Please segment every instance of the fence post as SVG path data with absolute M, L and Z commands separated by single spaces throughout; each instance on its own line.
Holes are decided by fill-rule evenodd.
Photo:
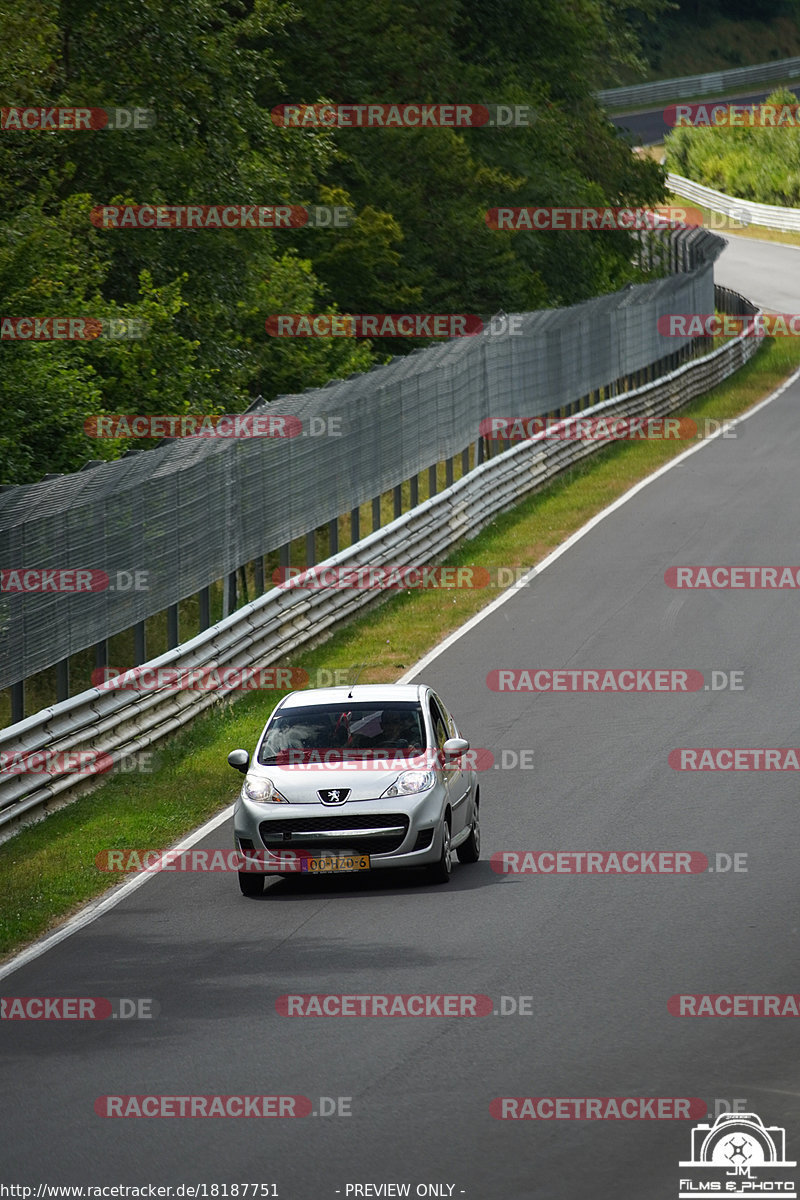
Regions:
M 199 607 L 199 633 L 209 628 L 210 624 L 210 586 L 206 586 L 200 590 L 198 595 Z M 142 624 L 141 641 L 142 653 L 144 656 L 145 650 L 144 622 Z M 146 661 L 143 656 L 141 662 Z
M 168 607 L 167 612 L 167 645 L 170 650 L 176 648 L 179 644 L 179 621 L 178 604 L 173 604 Z
M 57 703 L 68 699 L 70 694 L 70 685 L 69 658 L 60 661 L 56 666 L 56 695 Z
M 146 660 L 146 625 L 144 621 L 139 621 L 134 627 L 134 666 L 142 665 Z M 208 628 L 208 623 L 200 628 Z M 203 589 L 207 592 L 209 589 Z

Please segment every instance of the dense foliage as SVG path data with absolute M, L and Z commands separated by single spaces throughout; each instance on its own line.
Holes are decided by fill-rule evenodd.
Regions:
M 33 0 L 23 9 L 0 0 L 0 103 L 4 106 L 142 106 L 158 114 L 154 127 L 137 131 L 0 131 L 0 316 L 144 318 L 150 330 L 140 341 L 0 342 L 0 482 L 29 482 L 49 471 L 74 471 L 88 458 L 115 457 L 132 443 L 91 441 L 81 432 L 84 417 L 99 413 L 239 412 L 258 394 L 271 398 L 347 374 L 414 345 L 310 338 L 279 341 L 265 335 L 265 317 L 282 312 L 474 312 L 482 315 L 576 302 L 636 279 L 628 233 L 514 233 L 489 231 L 483 214 L 494 205 L 654 204 L 662 198 L 662 173 L 654 163 L 635 159 L 590 96 L 601 68 L 631 66 L 638 50 L 627 17 L 660 11 L 661 0 L 622 5 L 618 0 L 521 0 L 511 8 L 470 4 L 463 0 L 410 0 L 387 7 L 381 0 L 231 0 L 221 5 L 208 0 Z M 517 129 L 281 129 L 269 116 L 278 103 L 319 102 L 499 102 L 532 106 L 534 123 Z M 120 230 L 96 228 L 89 218 L 93 206 L 112 204 L 335 204 L 354 209 L 355 222 L 343 230 Z
M 669 170 L 702 184 L 745 200 L 790 207 L 800 206 L 800 129 L 797 97 L 784 88 L 771 94 L 763 104 L 782 111 L 775 117 L 788 123 L 773 126 L 707 126 L 676 128 L 666 139 L 665 148 Z

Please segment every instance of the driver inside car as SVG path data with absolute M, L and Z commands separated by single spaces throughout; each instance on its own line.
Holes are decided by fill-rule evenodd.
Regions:
M 421 747 L 418 723 L 414 715 L 403 711 L 390 709 L 382 713 L 380 731 L 371 737 L 361 736 L 359 744 L 369 748 L 392 749 L 405 749 L 413 747 Z

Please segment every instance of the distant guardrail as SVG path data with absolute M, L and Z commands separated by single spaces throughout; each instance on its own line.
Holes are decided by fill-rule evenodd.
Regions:
M 684 177 L 668 173 L 667 181 L 671 191 L 712 211 L 729 216 L 745 224 L 752 224 L 780 231 L 800 231 L 800 209 L 775 206 L 748 201 L 706 187 Z
M 22 771 L 7 778 L 0 815 L 0 842 L 29 821 L 43 818 L 97 784 L 96 776 L 84 776 L 66 767 L 67 757 L 83 753 L 108 757 L 115 766 L 144 747 L 158 743 L 221 698 L 223 691 L 176 690 L 166 683 L 157 690 L 137 691 L 92 688 L 0 731 L 0 751 L 30 764 L 32 755 L 49 755 L 53 774 Z M 458 542 L 479 532 L 495 517 L 561 471 L 600 448 L 598 441 L 550 440 L 538 436 L 510 448 L 473 469 L 454 484 L 318 566 L 318 572 L 333 566 L 373 566 L 402 562 L 436 563 Z M 182 672 L 268 666 L 342 622 L 375 599 L 375 593 L 366 589 L 275 587 L 191 640 L 136 669 L 141 672 L 167 669 Z M 717 385 L 747 362 L 760 344 L 757 338 L 740 337 L 637 389 L 582 410 L 578 416 L 661 417 Z M 718 287 L 715 304 L 724 311 L 755 315 L 757 308 L 737 294 Z
M 760 83 L 781 82 L 800 78 L 800 57 L 792 57 L 765 63 L 704 74 L 687 76 L 641 84 L 602 90 L 595 93 L 597 100 L 607 108 L 622 108 L 700 96 L 718 95 L 729 89 Z

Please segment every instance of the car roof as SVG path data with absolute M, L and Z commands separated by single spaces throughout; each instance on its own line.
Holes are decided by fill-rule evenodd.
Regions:
M 340 702 L 345 699 L 350 699 L 355 703 L 359 703 L 420 702 L 423 695 L 428 689 L 424 684 L 364 684 L 351 687 L 344 686 L 298 690 L 288 694 L 279 705 L 281 711 L 311 707 L 323 704 Z

